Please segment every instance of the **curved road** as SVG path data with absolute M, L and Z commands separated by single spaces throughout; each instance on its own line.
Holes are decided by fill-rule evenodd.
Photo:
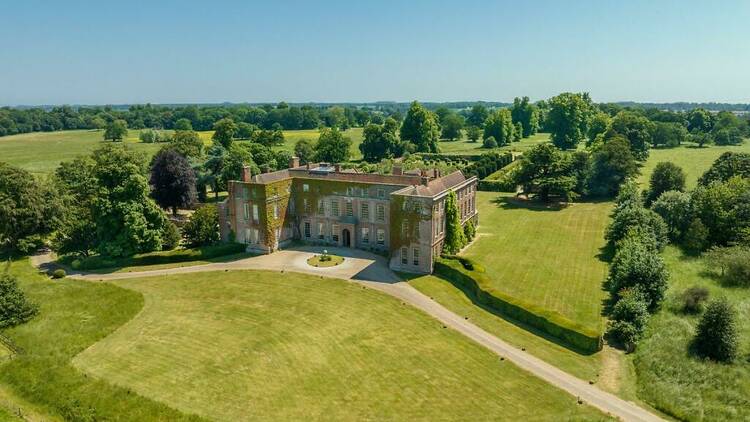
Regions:
M 300 272 L 349 280 L 386 293 L 419 309 L 495 353 L 549 383 L 567 392 L 583 402 L 599 409 L 605 413 L 626 421 L 663 421 L 660 417 L 633 403 L 622 399 L 582 380 L 505 342 L 454 313 L 399 279 L 388 267 L 386 259 L 363 251 L 352 249 L 329 248 L 330 252 L 347 258 L 341 266 L 317 269 L 306 264 L 307 259 L 322 248 L 301 247 L 276 252 L 272 254 L 242 259 L 236 261 L 148 271 L 100 274 L 71 272 L 68 277 L 93 281 L 102 281 L 141 277 L 208 271 L 241 270 L 267 270 Z M 51 255 L 36 255 L 31 257 L 33 265 L 44 269 L 53 266 Z

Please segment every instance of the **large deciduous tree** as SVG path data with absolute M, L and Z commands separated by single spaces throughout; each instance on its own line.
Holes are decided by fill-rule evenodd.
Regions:
M 7 248 L 24 252 L 29 252 L 41 244 L 46 236 L 54 230 L 60 217 L 62 207 L 55 189 L 47 182 L 36 178 L 27 171 L 0 162 L 0 249 Z
M 369 162 L 377 162 L 384 158 L 400 157 L 403 153 L 403 149 L 397 134 L 398 124 L 394 119 L 389 117 L 385 121 L 383 125 L 369 124 L 364 128 L 363 135 L 363 142 L 358 146 L 363 155 L 365 160 Z
M 453 112 L 450 112 L 445 116 L 441 119 L 442 135 L 442 139 L 447 139 L 453 141 L 457 139 L 461 138 L 462 131 L 464 127 L 465 122 L 463 117 Z
M 301 139 L 296 142 L 294 149 L 294 153 L 299 159 L 301 164 L 306 164 L 312 162 L 314 159 L 315 154 L 313 142 L 308 139 Z
M 191 247 L 195 247 L 209 245 L 220 241 L 219 228 L 219 224 L 218 213 L 216 207 L 212 205 L 206 205 L 199 208 L 191 215 L 189 220 L 184 226 L 182 230 L 185 240 Z
M 551 196 L 558 196 L 564 200 L 568 200 L 577 196 L 574 190 L 577 184 L 577 179 L 572 170 L 570 157 L 562 152 L 551 144 L 540 144 L 527 152 L 522 156 L 521 161 L 515 176 L 516 183 L 522 186 L 523 190 L 526 194 L 538 194 L 540 199 L 544 201 L 549 201 Z
M 401 140 L 412 144 L 417 152 L 437 153 L 440 134 L 440 128 L 436 116 L 416 101 L 413 101 L 410 107 L 400 129 L 400 136 Z
M 150 182 L 152 189 L 152 196 L 162 208 L 172 210 L 173 215 L 177 215 L 178 208 L 185 208 L 191 206 L 196 201 L 196 176 L 187 159 L 176 151 L 171 149 L 166 149 L 157 153 L 152 162 L 150 178 Z
M 649 205 L 659 197 L 663 193 L 667 191 L 684 191 L 685 187 L 686 175 L 682 168 L 671 162 L 658 162 L 650 178 L 649 187 L 646 198 L 646 204 Z
M 638 170 L 637 163 L 630 149 L 630 145 L 626 138 L 618 136 L 605 143 L 598 151 L 594 153 L 592 161 L 592 169 L 589 181 L 590 192 L 595 195 L 600 196 L 615 196 L 619 191 L 620 185 L 628 178 L 637 174 Z
M 737 322 L 737 312 L 729 302 L 725 299 L 720 299 L 710 303 L 707 308 L 705 313 L 701 319 L 696 330 L 696 335 L 693 344 L 696 352 L 699 356 L 722 362 L 729 362 L 737 358 L 739 346 L 739 328 Z
M 107 124 L 105 131 L 103 135 L 104 140 L 121 141 L 127 135 L 128 131 L 127 121 L 120 119 L 115 120 Z
M 626 111 L 622 111 L 614 117 L 605 135 L 605 141 L 613 138 L 619 135 L 625 137 L 629 142 L 631 151 L 637 160 L 644 160 L 648 158 L 649 154 L 649 148 L 652 142 L 653 123 L 644 116 L 634 112 Z
M 483 128 L 486 120 L 489 115 L 489 112 L 485 106 L 481 104 L 477 104 L 472 107 L 469 113 L 467 119 L 467 125 L 474 126 L 479 128 Z
M 745 178 L 750 178 L 750 153 L 729 152 L 724 153 L 716 159 L 712 165 L 701 177 L 698 182 L 700 185 L 707 186 L 716 181 L 727 181 L 731 178 L 737 176 Z
M 315 147 L 317 161 L 335 163 L 340 163 L 348 161 L 350 157 L 351 139 L 343 135 L 337 127 L 327 129 L 322 129 L 317 143 Z
M 485 123 L 483 137 L 486 139 L 490 137 L 494 138 L 498 145 L 508 145 L 513 141 L 514 127 L 510 110 L 506 109 L 498 109 L 490 114 Z
M 213 124 L 214 133 L 212 137 L 213 141 L 221 145 L 227 149 L 230 147 L 233 140 L 237 132 L 238 128 L 236 123 L 230 118 L 224 118 Z
M 547 128 L 550 132 L 552 141 L 554 145 L 561 149 L 574 149 L 585 136 L 587 132 L 589 118 L 592 111 L 592 104 L 588 94 L 567 93 L 563 93 L 550 99 L 548 104 L 549 108 L 547 119 Z
M 539 118 L 537 109 L 534 105 L 530 103 L 529 97 L 525 97 L 521 98 L 515 97 L 511 111 L 513 122 L 521 124 L 522 130 L 519 134 L 520 137 L 526 138 L 536 133 L 539 127 Z
M 197 132 L 190 130 L 179 130 L 174 133 L 169 142 L 169 146 L 187 158 L 199 158 L 203 155 L 204 145 Z
M 0 273 L 0 329 L 12 327 L 29 321 L 38 311 L 38 307 L 27 300 L 23 292 L 18 286 L 16 278 L 8 273 L 7 269 Z

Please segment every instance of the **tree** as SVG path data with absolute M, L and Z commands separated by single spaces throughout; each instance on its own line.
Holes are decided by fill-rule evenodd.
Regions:
M 452 141 L 461 138 L 461 132 L 464 126 L 465 122 L 463 117 L 455 113 L 451 112 L 440 120 L 442 129 L 442 138 L 447 139 Z
M 539 127 L 539 121 L 538 110 L 534 105 L 530 103 L 529 98 L 526 96 L 522 98 L 515 97 L 511 110 L 512 118 L 516 125 L 520 124 L 521 129 L 518 133 L 518 138 L 526 138 L 536 133 Z
M 606 231 L 605 238 L 610 244 L 614 246 L 625 239 L 632 231 L 637 229 L 653 237 L 650 240 L 659 251 L 668 243 L 668 229 L 664 221 L 660 215 L 649 209 L 644 208 L 640 206 L 629 206 L 631 207 L 618 208 L 612 219 L 612 220 Z
M 185 118 L 180 118 L 175 122 L 174 126 L 174 130 L 177 131 L 192 131 L 193 129 L 192 124 L 190 120 Z
M 688 125 L 687 129 L 692 133 L 701 132 L 706 133 L 710 132 L 713 126 L 713 117 L 711 113 L 704 109 L 700 108 L 692 110 L 688 113 L 687 119 Z
M 731 362 L 738 356 L 739 330 L 737 323 L 737 313 L 733 306 L 725 299 L 718 299 L 710 303 L 707 308 L 697 327 L 693 345 L 697 354 L 702 357 L 722 362 Z
M 650 178 L 649 187 L 646 198 L 646 205 L 650 205 L 654 201 L 663 193 L 667 191 L 684 191 L 685 187 L 686 176 L 682 168 L 671 162 L 658 162 Z
M 188 158 L 198 158 L 203 155 L 204 145 L 198 134 L 191 130 L 179 130 L 174 133 L 169 142 L 169 148 L 172 148 L 180 154 Z
M 300 159 L 300 164 L 306 164 L 312 162 L 314 159 L 315 152 L 313 143 L 307 139 L 301 139 L 296 142 L 294 149 L 294 155 Z
M 315 147 L 317 161 L 333 163 L 340 163 L 348 161 L 350 157 L 351 140 L 343 135 L 339 129 L 334 127 L 329 129 L 322 129 L 317 143 Z
M 45 237 L 55 229 L 61 215 L 62 205 L 55 189 L 48 183 L 36 178 L 27 171 L 0 162 L 0 249 L 7 248 L 27 253 L 33 250 L 42 244 Z
M 254 125 L 244 122 L 238 122 L 237 125 L 237 130 L 235 136 L 239 139 L 252 139 L 254 134 L 258 129 L 258 127 Z
M 745 135 L 746 135 L 748 127 L 747 121 L 744 121 L 737 117 L 734 113 L 727 111 L 721 111 L 716 115 L 714 124 L 711 131 L 716 145 L 738 145 L 742 143 Z
M 652 126 L 652 143 L 654 147 L 666 146 L 667 147 L 676 147 L 686 141 L 688 137 L 687 129 L 681 124 L 668 122 L 655 122 Z
M 482 129 L 486 120 L 489 115 L 487 108 L 481 104 L 477 104 L 472 107 L 467 118 L 467 124 Z
M 102 118 L 98 116 L 95 117 L 91 119 L 91 127 L 97 130 L 105 129 L 107 126 L 107 121 Z
M 224 118 L 213 124 L 214 133 L 212 137 L 212 140 L 227 149 L 230 147 L 238 129 L 236 123 L 230 118 Z
M 61 163 L 55 171 L 54 182 L 57 190 L 60 194 L 63 212 L 52 240 L 52 247 L 59 255 L 74 254 L 86 257 L 96 248 L 96 231 L 91 229 L 93 225 L 92 206 L 98 192 L 98 182 L 93 173 L 94 160 L 87 156 L 80 156 L 71 161 Z
M 118 120 L 114 120 L 108 124 L 103 135 L 104 140 L 121 141 L 127 135 L 128 131 L 127 126 L 127 121 L 120 119 L 116 119 Z
M 482 129 L 477 126 L 468 126 L 466 129 L 466 134 L 468 139 L 472 142 L 476 142 L 482 137 L 483 133 Z
M 601 147 L 593 156 L 592 169 L 589 181 L 589 187 L 592 194 L 602 196 L 612 196 L 617 194 L 622 183 L 627 179 L 636 175 L 638 170 L 635 159 L 630 149 L 629 142 L 625 139 L 621 137 L 617 137 L 610 140 Z
M 620 111 L 613 119 L 605 135 L 605 141 L 608 141 L 616 137 L 621 136 L 628 140 L 631 151 L 637 160 L 644 160 L 648 158 L 649 154 L 649 148 L 652 142 L 653 123 L 643 116 L 634 112 L 626 111 Z
M 464 232 L 461 225 L 455 192 L 449 191 L 445 201 L 445 205 L 446 231 L 443 246 L 443 250 L 449 254 L 457 254 L 466 243 Z
M 689 252 L 698 253 L 706 249 L 708 243 L 709 231 L 699 218 L 693 218 L 683 236 L 683 245 Z
M 279 129 L 269 130 L 262 130 L 254 132 L 253 141 L 260 144 L 266 146 L 273 146 L 282 145 L 284 142 L 284 138 L 283 131 Z
M 525 153 L 522 157 L 515 176 L 515 182 L 522 186 L 524 193 L 528 194 L 535 193 L 545 202 L 549 201 L 551 196 L 560 196 L 564 201 L 578 196 L 574 191 L 577 181 L 572 171 L 570 157 L 559 150 L 551 144 L 540 144 Z
M 183 228 L 183 235 L 187 243 L 191 247 L 196 247 L 214 244 L 220 240 L 218 212 L 215 206 L 210 205 L 206 205 L 197 209 L 190 217 L 188 221 Z
M 485 123 L 483 135 L 485 139 L 492 137 L 495 139 L 498 145 L 509 145 L 513 140 L 513 136 L 514 128 L 510 111 L 507 109 L 498 109 L 489 115 Z
M 584 137 L 587 131 L 589 118 L 592 106 L 591 101 L 587 94 L 564 93 L 549 99 L 549 108 L 546 125 L 551 134 L 551 138 L 554 145 L 561 149 L 574 149 Z
M 171 208 L 173 215 L 176 216 L 178 208 L 185 208 L 194 204 L 196 197 L 196 175 L 186 158 L 174 150 L 166 149 L 157 153 L 152 162 L 150 181 L 152 189 L 152 196 L 161 207 L 167 209 Z
M 16 278 L 7 273 L 7 268 L 0 276 L 0 329 L 10 328 L 26 322 L 32 319 L 38 313 L 38 307 L 27 300 L 23 292 L 18 286 Z
M 750 228 L 750 179 L 736 176 L 725 182 L 714 182 L 708 186 L 700 186 L 693 191 L 692 198 L 694 215 L 701 220 L 702 224 L 708 229 L 709 234 L 708 239 L 711 245 L 725 245 L 739 241 L 744 230 Z
M 668 191 L 661 194 L 653 203 L 651 207 L 653 211 L 660 215 L 667 225 L 670 239 L 675 240 L 680 240 L 690 224 L 692 217 L 692 205 L 691 194 L 678 191 Z
M 435 115 L 426 109 L 415 100 L 410 107 L 400 129 L 400 136 L 401 140 L 413 144 L 416 151 L 420 152 L 437 153 L 440 134 L 440 129 Z
M 363 155 L 365 160 L 369 162 L 377 162 L 384 158 L 389 158 L 401 156 L 403 152 L 403 148 L 398 138 L 397 133 L 398 124 L 394 119 L 389 117 L 385 121 L 383 125 L 371 124 L 366 125 L 363 132 L 363 142 L 358 146 Z
M 98 189 L 92 204 L 93 227 L 96 231 L 98 252 L 103 255 L 117 257 L 160 250 L 163 242 L 162 236 L 166 219 L 162 211 L 150 196 L 150 190 L 146 176 L 147 165 L 144 155 L 123 148 L 110 146 L 95 150 L 92 156 L 94 163 L 92 170 L 97 182 Z
M 626 350 L 633 350 L 636 342 L 643 332 L 648 321 L 649 316 L 648 309 L 648 303 L 643 293 L 638 289 L 627 289 L 619 293 L 620 298 L 613 307 L 610 316 L 610 322 L 608 330 L 608 334 L 617 342 L 625 346 Z
M 587 146 L 591 146 L 599 135 L 603 135 L 608 129 L 612 119 L 607 113 L 601 111 L 594 113 L 590 120 L 588 128 L 587 137 Z
M 666 291 L 669 273 L 662 259 L 655 250 L 640 238 L 640 234 L 634 233 L 620 242 L 610 267 L 609 282 L 610 290 L 613 295 L 617 295 L 625 289 L 635 288 L 643 293 L 649 309 L 656 309 L 663 298 Z
M 698 182 L 701 186 L 707 186 L 716 181 L 727 181 L 733 177 L 737 176 L 745 178 L 750 178 L 750 153 L 733 152 L 729 151 L 724 153 L 716 159 L 712 165 L 701 177 Z

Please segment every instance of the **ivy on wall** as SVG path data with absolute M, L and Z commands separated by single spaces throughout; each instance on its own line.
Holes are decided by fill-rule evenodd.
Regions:
M 445 203 L 446 231 L 443 247 L 444 252 L 452 255 L 458 253 L 466 243 L 466 239 L 464 235 L 464 231 L 461 224 L 457 204 L 456 193 L 452 190 L 448 194 Z
M 396 195 L 391 196 L 390 211 L 390 243 L 389 241 L 391 255 L 402 247 L 410 245 L 419 241 L 419 227 L 421 222 L 431 219 L 432 213 L 431 204 L 426 204 L 418 199 L 407 199 L 407 197 Z

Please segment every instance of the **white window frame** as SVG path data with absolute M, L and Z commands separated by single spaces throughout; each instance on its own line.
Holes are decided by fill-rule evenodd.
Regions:
M 310 238 L 311 236 L 311 224 L 309 221 L 305 221 L 303 224 L 304 230 L 303 228 L 305 238 Z
M 376 233 L 377 237 L 377 244 L 380 245 L 385 245 L 385 233 L 384 229 L 377 229 Z
M 414 247 L 412 251 L 413 259 L 412 258 L 412 263 L 414 266 L 418 266 L 419 264 L 420 254 L 419 249 L 418 247 Z
M 362 227 L 361 230 L 361 239 L 362 243 L 367 244 L 369 244 L 369 227 Z
M 258 205 L 253 203 L 252 210 L 253 221 L 257 223 L 258 221 L 259 223 L 259 212 Z
M 408 248 L 406 247 L 401 247 L 401 264 L 404 265 L 408 265 Z

